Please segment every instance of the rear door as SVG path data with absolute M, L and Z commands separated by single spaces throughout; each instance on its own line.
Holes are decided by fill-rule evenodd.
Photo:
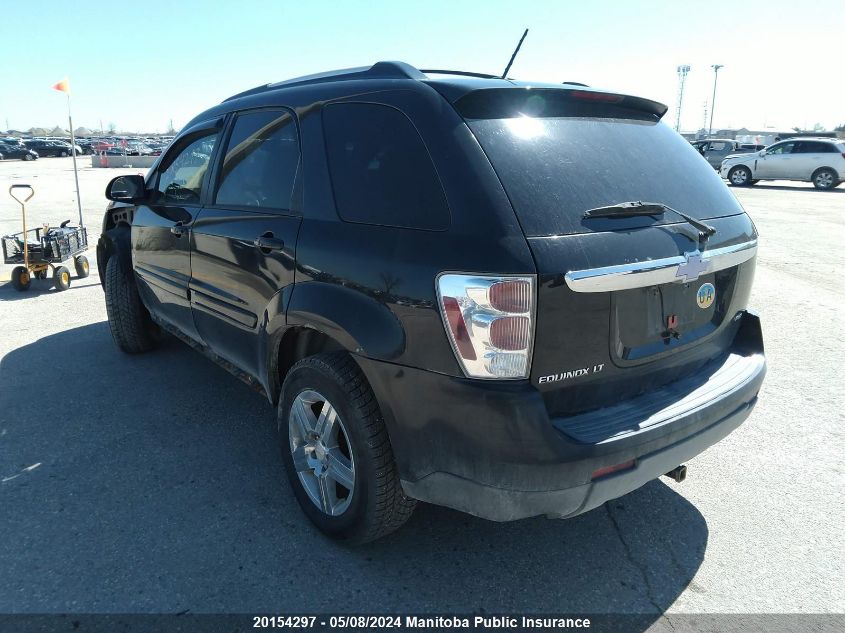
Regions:
M 277 108 L 238 112 L 230 124 L 225 149 L 220 155 L 213 179 L 216 185 L 193 227 L 190 289 L 194 321 L 203 341 L 217 354 L 255 377 L 259 375 L 259 330 L 274 316 L 283 312 L 284 290 L 293 284 L 296 242 L 301 218 L 294 194 L 300 157 L 299 138 L 295 117 L 290 110 Z
M 793 140 L 776 144 L 768 148 L 763 155 L 757 159 L 754 176 L 755 178 L 774 179 L 787 178 L 796 177 L 788 175 L 794 172 L 794 158 L 792 154 L 796 144 Z
M 625 399 L 678 379 L 726 352 L 735 333 L 735 317 L 746 305 L 757 239 L 752 223 L 717 174 L 699 158 L 695 149 L 636 99 L 629 106 L 624 96 L 589 93 L 558 96 L 535 89 L 506 96 L 479 95 L 486 108 L 456 103 L 494 167 L 510 199 L 533 254 L 539 275 L 537 313 L 531 380 L 543 394 L 551 415 L 567 415 Z M 587 210 L 634 201 L 661 203 L 700 219 L 717 229 L 715 235 L 703 240 L 696 229 L 673 212 L 635 217 L 584 217 Z
M 145 296 L 145 301 L 153 312 L 192 338 L 199 339 L 191 313 L 188 284 L 191 272 L 190 259 L 190 230 L 199 213 L 204 192 L 208 185 L 208 169 L 220 132 L 221 119 L 197 127 L 184 134 L 162 160 L 147 183 L 152 189 L 148 204 L 138 205 L 135 211 L 131 234 L 134 271 L 140 281 L 139 288 Z
M 809 180 L 817 169 L 827 166 L 832 153 L 836 153 L 836 149 L 832 144 L 821 141 L 815 141 L 808 140 L 804 141 L 799 141 L 792 153 L 795 156 L 796 176 L 793 177 L 803 180 Z

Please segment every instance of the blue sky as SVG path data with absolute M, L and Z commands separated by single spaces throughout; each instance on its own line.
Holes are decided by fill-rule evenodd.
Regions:
M 501 73 L 524 27 L 531 30 L 510 75 L 527 80 L 576 81 L 660 100 L 671 107 L 666 120 L 674 124 L 678 64 L 690 64 L 681 127 L 688 131 L 702 126 L 704 102 L 711 97 L 714 63 L 722 64 L 713 127 L 832 127 L 845 122 L 845 4 L 842 0 L 743 2 L 585 1 L 439 1 L 277 2 L 254 0 L 206 1 L 184 0 L 129 2 L 89 0 L 3 0 L 4 35 L 0 42 L 0 128 L 65 125 L 65 97 L 49 88 L 66 75 L 71 82 L 75 126 L 97 127 L 113 123 L 121 130 L 165 131 L 171 118 L 177 129 L 195 114 L 237 92 L 261 84 L 319 71 L 367 64 L 395 58 L 415 65 Z

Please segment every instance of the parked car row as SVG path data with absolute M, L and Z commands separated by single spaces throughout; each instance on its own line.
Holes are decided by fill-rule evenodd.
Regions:
M 85 153 L 95 153 L 104 152 L 109 155 L 152 156 L 158 156 L 172 142 L 172 137 L 104 137 L 100 138 L 85 139 L 83 148 L 88 147 L 91 151 Z M 80 140 L 80 145 L 84 142 Z
M 19 158 L 26 160 L 33 160 L 39 157 L 64 157 L 72 155 L 89 155 L 102 152 L 112 155 L 148 156 L 157 156 L 172 142 L 172 137 L 114 137 L 92 138 L 77 138 L 74 145 L 64 139 L 39 137 L 41 138 L 24 139 L 13 137 L 0 138 L 0 143 L 5 149 L 0 152 L 0 159 Z

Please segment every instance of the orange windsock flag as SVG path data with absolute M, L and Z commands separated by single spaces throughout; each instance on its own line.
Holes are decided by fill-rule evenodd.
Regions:
M 52 86 L 55 90 L 63 92 L 70 94 L 69 80 L 66 78 Z

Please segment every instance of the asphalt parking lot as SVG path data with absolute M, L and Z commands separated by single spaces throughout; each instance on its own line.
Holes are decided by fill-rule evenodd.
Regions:
M 734 191 L 755 221 L 762 238 L 752 305 L 762 316 L 770 369 L 756 411 L 737 432 L 690 462 L 687 481 L 679 485 L 663 479 L 568 522 L 534 519 L 499 525 L 438 507 L 421 505 L 406 528 L 376 543 L 352 550 L 329 542 L 311 528 L 288 489 L 274 437 L 273 410 L 262 397 L 175 339 L 154 353 L 132 357 L 121 354 L 111 341 L 92 249 L 92 274 L 61 294 L 37 280 L 28 293 L 18 293 L 7 283 L 11 266 L 0 266 L 0 555 L 0 612 L 418 612 L 479 611 L 688 613 L 845 612 L 845 500 L 843 376 L 845 289 L 839 256 L 845 225 L 845 187 L 822 193 L 803 183 L 778 182 Z M 5 193 L 12 182 L 28 182 L 37 188 L 30 212 L 33 226 L 76 217 L 71 158 L 0 162 L 0 234 L 19 229 L 19 208 Z M 92 246 L 99 232 L 106 182 L 115 175 L 140 171 L 82 168 L 80 182 Z

